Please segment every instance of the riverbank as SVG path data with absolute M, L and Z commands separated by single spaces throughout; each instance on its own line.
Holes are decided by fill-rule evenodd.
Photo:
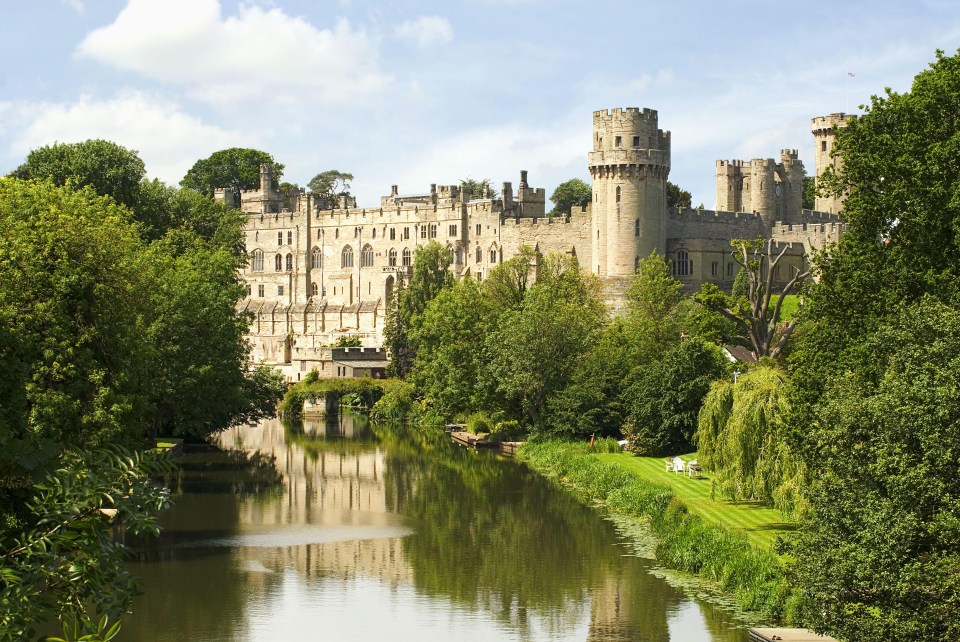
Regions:
M 694 574 L 716 585 L 735 600 L 740 608 L 756 613 L 771 622 L 795 624 L 798 596 L 785 579 L 784 561 L 767 546 L 752 542 L 747 534 L 706 520 L 702 515 L 695 513 L 668 482 L 657 483 L 623 465 L 628 456 L 592 453 L 587 445 L 558 441 L 524 445 L 516 456 L 534 470 L 558 482 L 585 503 L 599 502 L 614 513 L 647 519 L 657 539 L 655 554 L 659 563 L 668 568 Z

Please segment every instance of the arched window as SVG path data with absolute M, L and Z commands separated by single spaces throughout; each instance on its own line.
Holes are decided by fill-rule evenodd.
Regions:
M 311 267 L 314 269 L 318 269 L 322 268 L 322 252 L 319 247 L 315 247 L 312 252 Z
M 388 264 L 391 268 L 397 266 L 397 253 L 395 249 L 391 248 L 388 254 Z
M 489 251 L 489 262 L 494 265 L 497 261 L 497 250 L 495 245 L 494 244 Z
M 353 252 L 352 247 L 348 245 L 342 250 L 341 259 L 341 268 L 353 268 Z
M 317 296 L 319 291 L 318 283 L 314 282 L 311 287 L 312 294 L 313 296 Z
M 252 252 L 252 270 L 255 272 L 262 272 L 264 268 L 264 255 L 262 251 L 257 249 Z
M 292 254 L 287 254 L 286 257 L 286 270 L 288 271 L 292 271 L 293 269 L 293 258 Z
M 478 246 L 476 249 L 476 261 L 477 263 L 481 263 L 483 258 L 482 249 Z
M 402 266 L 407 267 L 412 266 L 412 258 L 410 250 L 408 248 L 404 248 L 402 252 Z
M 372 231 L 372 238 L 376 239 L 377 235 L 377 231 L 376 228 L 373 228 Z
M 693 272 L 693 262 L 689 257 L 688 252 L 684 249 L 677 250 L 677 257 L 674 266 L 675 276 L 690 276 Z
M 373 267 L 374 263 L 374 253 L 372 247 L 368 244 L 363 247 L 361 251 L 360 266 L 363 267 Z
M 282 269 L 282 257 L 279 253 L 275 257 L 275 270 L 277 271 L 281 271 Z

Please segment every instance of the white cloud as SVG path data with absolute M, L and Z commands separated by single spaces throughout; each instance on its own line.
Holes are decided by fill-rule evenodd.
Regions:
M 237 16 L 223 17 L 219 0 L 130 0 L 113 23 L 90 32 L 75 51 L 78 56 L 96 60 L 119 69 L 135 72 L 162 82 L 185 86 L 194 97 L 211 103 L 227 105 L 236 101 L 271 99 L 283 103 L 311 102 L 337 103 L 383 89 L 391 80 L 379 70 L 379 42 L 361 29 L 355 29 L 343 18 L 330 29 L 318 29 L 302 18 L 288 16 L 281 9 L 242 4 Z
M 452 41 L 453 35 L 453 30 L 448 20 L 439 16 L 421 16 L 413 20 L 407 20 L 396 27 L 393 34 L 400 40 L 422 49 Z
M 245 141 L 240 135 L 203 122 L 183 112 L 178 105 L 140 92 L 126 92 L 108 100 L 97 100 L 84 95 L 75 103 L 22 103 L 7 109 L 7 116 L 16 126 L 9 129 L 18 133 L 9 146 L 10 156 L 22 159 L 32 149 L 57 142 L 68 143 L 100 138 L 110 140 L 130 149 L 136 149 L 146 164 L 148 175 L 176 185 L 197 159 L 208 157 L 213 151 L 227 147 L 251 145 L 253 141 Z

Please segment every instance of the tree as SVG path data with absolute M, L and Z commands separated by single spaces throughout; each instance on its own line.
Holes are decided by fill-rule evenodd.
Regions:
M 496 308 L 502 310 L 519 309 L 529 288 L 534 280 L 537 267 L 538 255 L 534 249 L 529 246 L 521 246 L 516 255 L 500 263 L 489 272 L 487 277 L 483 282 L 482 292 L 491 301 Z
M 411 334 L 411 342 L 416 348 L 416 356 L 410 379 L 439 412 L 447 416 L 479 410 L 486 401 L 485 389 L 480 383 L 485 361 L 482 349 L 486 334 L 492 329 L 495 311 L 483 294 L 476 280 L 465 278 L 445 287 L 428 303 Z
M 638 347 L 642 345 L 643 357 L 651 358 L 651 351 L 658 351 L 660 347 L 668 343 L 675 345 L 679 342 L 681 330 L 677 312 L 683 298 L 682 291 L 682 284 L 670 274 L 668 264 L 654 251 L 650 256 L 641 260 L 637 270 L 626 291 L 627 309 L 626 323 L 634 336 L 634 342 Z
M 476 180 L 471 178 L 461 179 L 461 188 L 467 195 L 469 200 L 485 198 L 496 198 L 498 194 L 496 190 L 492 187 L 492 183 L 491 179 Z
M 350 196 L 350 182 L 354 180 L 353 174 L 349 173 L 341 172 L 337 170 L 327 170 L 316 175 L 308 182 L 307 187 L 319 197 L 326 204 L 336 203 L 337 197 L 343 195 Z
M 960 448 L 957 377 L 960 238 L 957 224 L 960 188 L 960 122 L 953 116 L 960 89 L 960 57 L 937 53 L 937 60 L 915 78 L 909 93 L 874 96 L 864 114 L 838 131 L 835 149 L 844 163 L 824 176 L 818 188 L 832 194 L 846 194 L 844 217 L 847 228 L 839 243 L 817 258 L 820 281 L 808 293 L 802 333 L 790 356 L 793 384 L 788 438 L 811 471 L 810 506 L 794 556 L 797 560 L 795 581 L 808 600 L 806 615 L 816 628 L 857 640 L 941 640 L 957 636 L 960 565 L 957 554 L 955 451 Z
M 733 382 L 719 378 L 710 387 L 699 412 L 695 440 L 699 460 L 712 474 L 721 493 L 734 500 L 758 500 L 772 504 L 788 515 L 804 514 L 806 505 L 802 495 L 806 485 L 806 468 L 802 460 L 792 453 L 785 435 L 784 418 L 789 412 L 789 380 L 785 371 L 773 364 L 763 363 L 750 369 Z
M 550 197 L 550 201 L 554 203 L 554 207 L 549 213 L 550 216 L 570 216 L 572 206 L 586 207 L 593 199 L 592 187 L 580 179 L 574 178 L 558 185 Z
M 548 255 L 542 263 L 537 282 L 528 292 L 520 309 L 501 314 L 496 330 L 488 335 L 485 347 L 488 357 L 487 380 L 496 393 L 496 401 L 510 419 L 524 420 L 529 426 L 540 427 L 549 398 L 567 386 L 578 359 L 595 345 L 606 320 L 606 311 L 599 297 L 599 291 L 592 277 L 583 275 L 574 259 L 558 255 Z
M 874 641 L 904 639 L 926 642 L 960 636 L 960 560 L 956 508 L 960 503 L 960 481 L 955 454 L 960 443 L 960 332 L 960 312 L 929 297 L 908 306 L 864 339 L 860 359 L 848 364 L 849 372 L 828 381 L 812 425 L 806 426 L 817 442 L 810 464 L 812 484 L 808 494 L 811 505 L 796 551 L 795 581 L 807 597 L 806 615 L 817 629 L 831 631 L 845 639 Z
M 667 180 L 667 206 L 671 208 L 675 207 L 690 208 L 692 203 L 692 196 L 690 192 L 682 189 L 678 186 Z
M 625 396 L 628 413 L 623 435 L 629 441 L 632 452 L 647 455 L 674 455 L 691 450 L 697 426 L 697 414 L 712 382 L 724 374 L 727 362 L 718 347 L 695 337 L 686 340 L 668 351 L 660 359 L 640 365 L 633 374 Z
M 139 202 L 140 185 L 145 176 L 145 165 L 136 152 L 109 141 L 97 139 L 78 143 L 58 143 L 32 150 L 21 165 L 11 173 L 10 177 L 25 180 L 49 180 L 59 186 L 71 185 L 74 190 L 89 186 L 99 194 L 111 197 L 117 202 L 135 210 Z
M 384 333 L 384 342 L 390 354 L 390 363 L 389 370 L 393 376 L 406 377 L 412 369 L 416 355 L 416 347 L 411 340 L 411 334 L 416 331 L 419 316 L 426 308 L 429 302 L 453 282 L 453 276 L 449 269 L 453 261 L 452 252 L 434 241 L 417 249 L 414 259 L 412 274 L 408 285 L 398 284 L 394 308 L 388 312 Z
M 802 181 L 802 187 L 803 191 L 802 196 L 802 209 L 816 210 L 816 201 L 817 189 L 815 177 L 804 174 Z
M 260 164 L 272 165 L 272 188 L 278 189 L 285 165 L 276 162 L 269 153 L 255 149 L 243 148 L 231 148 L 215 152 L 208 158 L 199 160 L 190 168 L 180 183 L 181 187 L 194 190 L 211 197 L 216 189 L 228 187 L 238 199 L 241 190 L 258 188 L 260 184 Z
M 749 242 L 735 239 L 731 244 L 735 249 L 732 257 L 741 265 L 741 272 L 745 272 L 748 284 L 746 297 L 735 299 L 722 293 L 714 284 L 704 284 L 697 298 L 700 303 L 722 315 L 737 326 L 758 357 L 778 358 L 794 330 L 797 319 L 781 322 L 780 310 L 785 298 L 795 286 L 809 275 L 809 271 L 794 270 L 794 274 L 784 286 L 771 309 L 770 305 L 773 292 L 773 281 L 777 266 L 787 251 L 787 245 L 777 254 L 774 254 L 774 240 Z

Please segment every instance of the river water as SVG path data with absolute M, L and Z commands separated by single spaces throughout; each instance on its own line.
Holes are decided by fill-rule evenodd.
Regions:
M 298 428 L 284 427 L 277 419 L 232 429 L 221 435 L 221 449 L 199 448 L 185 454 L 174 507 L 162 516 L 164 534 L 131 566 L 143 581 L 144 595 L 135 600 L 134 615 L 124 620 L 119 640 L 171 642 L 304 640 L 417 641 L 539 640 L 746 642 L 747 632 L 723 611 L 687 596 L 650 572 L 654 562 L 636 556 L 611 524 L 520 464 L 405 431 L 370 427 L 364 418 L 346 413 L 337 419 L 308 421 Z

